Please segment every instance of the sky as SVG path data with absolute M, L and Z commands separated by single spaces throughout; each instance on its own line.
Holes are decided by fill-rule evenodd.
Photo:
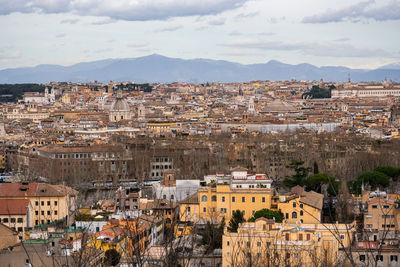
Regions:
M 373 69 L 391 63 L 400 62 L 400 0 L 334 0 L 151 0 L 0 0 L 0 69 L 34 66 L 41 64 L 56 64 L 68 66 L 76 63 L 113 58 L 132 58 L 155 54 L 184 59 L 200 58 L 226 60 L 245 64 L 262 63 L 275 60 L 291 64 L 308 63 L 319 66 L 342 66 Z

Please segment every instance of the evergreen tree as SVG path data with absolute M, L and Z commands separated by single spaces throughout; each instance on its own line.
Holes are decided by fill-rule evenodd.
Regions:
M 238 227 L 240 223 L 244 222 L 245 220 L 243 216 L 243 213 L 239 210 L 235 210 L 237 211 L 234 211 L 233 215 L 229 222 L 228 231 L 233 232 L 237 232 Z

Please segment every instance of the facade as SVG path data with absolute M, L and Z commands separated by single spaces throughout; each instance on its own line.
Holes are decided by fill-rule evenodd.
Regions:
M 112 104 L 109 115 L 109 121 L 112 122 L 116 122 L 124 120 L 131 120 L 132 118 L 132 113 L 129 106 L 128 102 L 119 95 L 118 94 L 117 98 Z
M 0 200 L 29 200 L 30 213 L 27 213 L 26 222 L 32 226 L 49 223 L 60 220 L 65 220 L 68 225 L 73 224 L 76 207 L 76 199 L 78 192 L 68 187 L 61 185 L 53 185 L 42 183 L 30 183 L 25 182 L 21 183 L 0 183 Z
M 18 233 L 9 227 L 8 227 L 2 223 L 0 223 L 0 250 L 2 250 L 11 246 L 13 246 L 19 242 Z
M 365 236 L 366 240 L 373 241 L 378 241 L 384 239 L 385 243 L 389 244 L 391 240 L 398 240 L 400 237 L 398 233 L 400 229 L 400 203 L 399 205 L 400 198 L 400 194 L 387 194 L 386 192 L 378 191 L 373 192 L 365 191 L 362 196 L 363 204 Z
M 240 224 L 237 233 L 233 233 L 225 231 L 222 242 L 223 254 L 222 258 L 224 267 L 242 266 L 336 266 L 345 261 L 341 256 L 339 249 L 349 247 L 354 237 L 355 228 L 355 224 L 298 224 L 276 223 L 272 220 L 268 220 L 264 218 L 259 218 L 254 223 L 248 222 Z
M 382 85 L 378 85 L 374 86 L 370 86 L 351 88 L 337 89 L 333 89 L 331 92 L 331 97 L 334 98 L 346 98 L 351 97 L 366 98 L 370 98 L 374 97 L 375 98 L 393 96 L 400 96 L 400 87 L 397 87 L 387 88 Z
M 18 236 L 21 241 L 25 235 L 23 230 L 27 227 L 33 227 L 32 214 L 32 208 L 28 199 L 0 199 L 0 222 L 12 229 L 18 232 L 19 236 Z
M 297 186 L 292 188 L 290 195 L 280 196 L 279 197 L 278 209 L 283 213 L 284 217 L 286 223 L 320 223 L 322 218 L 321 217 L 323 205 L 323 195 L 312 191 L 306 192 L 301 186 Z

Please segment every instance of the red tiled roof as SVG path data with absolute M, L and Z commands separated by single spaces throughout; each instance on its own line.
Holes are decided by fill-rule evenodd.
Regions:
M 72 195 L 77 195 L 77 191 L 65 186 L 61 185 L 53 185 L 42 183 L 30 183 L 26 184 L 20 183 L 0 183 L 0 197 L 27 197 L 42 196 L 46 197 L 55 196 L 64 196 L 69 193 Z
M 27 199 L 0 199 L 0 215 L 23 215 L 27 214 L 29 204 L 29 200 Z

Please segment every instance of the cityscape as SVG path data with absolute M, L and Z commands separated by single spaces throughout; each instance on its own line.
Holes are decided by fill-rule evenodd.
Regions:
M 340 0 L 335 5 L 311 0 L 301 4 L 296 1 L 217 0 L 213 1 L 107 1 L 38 1 L 3 2 L 0 8 L 0 31 L 7 38 L 0 48 L 0 266 L 69 266 L 170 267 L 347 266 L 400 266 L 400 57 L 398 49 L 399 1 L 371 1 L 352 3 Z M 364 43 L 369 30 L 382 38 Z

